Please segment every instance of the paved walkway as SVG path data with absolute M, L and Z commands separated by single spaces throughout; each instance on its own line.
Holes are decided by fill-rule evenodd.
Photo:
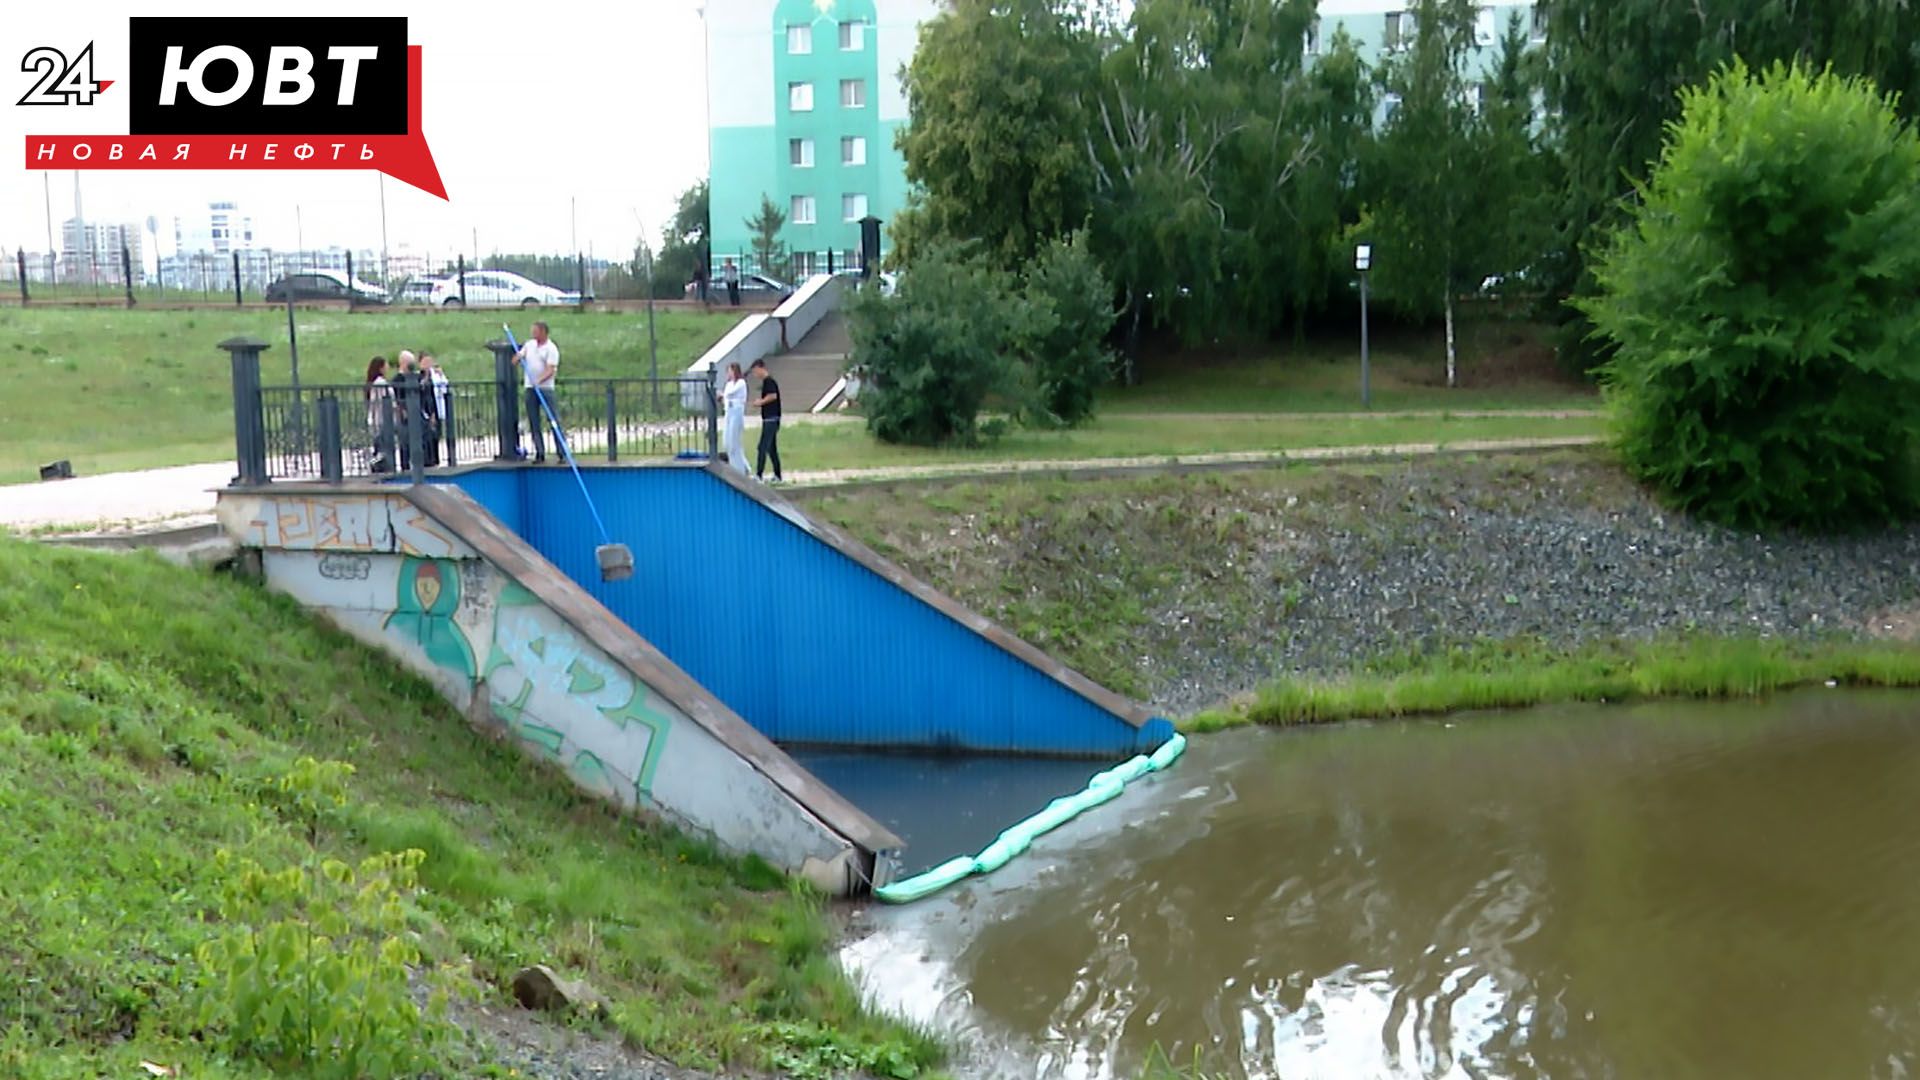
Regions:
M 0 530 L 30 533 L 67 532 L 126 532 L 200 524 L 212 520 L 215 490 L 225 486 L 235 474 L 232 462 L 221 462 L 0 487 Z M 1281 451 L 1257 451 L 1108 458 L 953 463 L 835 470 L 794 470 L 790 487 L 816 488 L 850 484 L 1043 473 L 1114 474 L 1147 470 L 1227 468 L 1301 461 L 1331 461 L 1431 455 L 1443 452 L 1492 452 L 1589 446 L 1602 441 L 1596 436 L 1563 437 L 1298 448 Z

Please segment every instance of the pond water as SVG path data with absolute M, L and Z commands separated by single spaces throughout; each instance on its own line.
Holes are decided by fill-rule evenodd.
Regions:
M 842 958 L 877 1002 L 941 1029 L 967 1050 L 957 1072 L 974 1076 L 1137 1077 L 1153 1051 L 1231 1077 L 1908 1077 L 1920 1071 L 1920 697 L 1816 690 L 1757 704 L 1557 708 L 1419 722 L 1355 724 L 1196 738 L 1181 764 L 1046 838 L 1004 870 L 915 905 L 867 910 L 868 934 L 846 946 Z

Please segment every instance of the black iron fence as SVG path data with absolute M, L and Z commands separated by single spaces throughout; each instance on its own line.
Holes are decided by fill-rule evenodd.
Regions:
M 393 383 L 262 387 L 259 378 L 260 341 L 241 338 L 222 343 L 232 356 L 237 460 L 242 484 L 294 479 L 327 481 L 405 473 L 421 479 L 428 470 L 495 462 L 518 462 L 532 458 L 532 422 L 539 422 L 544 442 L 555 443 L 547 412 L 519 381 L 509 348 L 495 342 L 496 379 L 422 384 L 402 377 Z M 610 462 L 715 455 L 717 439 L 716 408 L 709 383 L 700 377 L 565 380 L 545 397 L 574 456 L 583 461 Z

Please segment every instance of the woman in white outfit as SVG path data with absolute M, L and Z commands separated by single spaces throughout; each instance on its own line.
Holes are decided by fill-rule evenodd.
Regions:
M 728 378 L 720 395 L 725 408 L 725 436 L 730 465 L 744 476 L 748 471 L 748 464 L 744 449 L 744 427 L 745 411 L 748 394 L 748 385 L 738 363 L 731 363 L 728 367 Z

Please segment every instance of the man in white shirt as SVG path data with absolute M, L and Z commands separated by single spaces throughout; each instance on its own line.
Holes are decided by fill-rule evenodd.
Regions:
M 521 345 L 514 359 L 523 369 L 525 381 L 525 401 L 535 454 L 534 463 L 543 463 L 545 459 L 545 445 L 542 433 L 542 419 L 550 414 L 557 442 L 564 442 L 564 435 L 559 418 L 559 403 L 554 393 L 559 357 L 558 346 L 548 339 L 548 325 L 543 320 L 533 323 L 530 339 Z M 542 408 L 543 398 L 546 408 Z

